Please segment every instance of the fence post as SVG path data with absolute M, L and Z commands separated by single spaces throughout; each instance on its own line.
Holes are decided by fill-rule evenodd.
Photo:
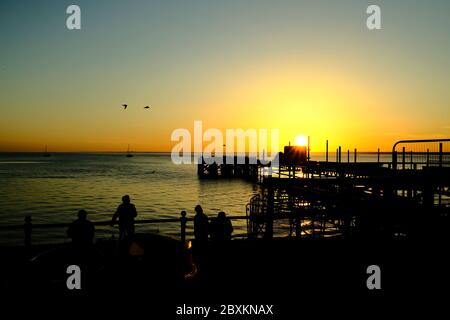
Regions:
M 326 140 L 326 162 L 328 162 L 328 140 Z
M 30 247 L 31 245 L 31 240 L 32 224 L 32 220 L 31 216 L 27 215 L 24 220 L 24 243 L 26 247 Z
M 357 150 L 355 147 L 354 152 L 354 161 L 356 164 L 357 160 Z
M 392 154 L 392 169 L 395 170 L 397 169 L 397 151 L 394 150 Z
M 186 211 L 182 210 L 184 211 L 181 211 L 180 224 L 181 224 L 180 233 L 181 242 L 184 243 L 185 243 L 186 239 L 186 226 L 187 220 L 186 215 Z
M 443 162 L 443 145 L 442 141 L 439 145 L 439 167 L 442 168 Z
M 405 168 L 406 163 L 405 165 L 406 158 L 405 160 L 406 157 L 406 154 L 405 147 L 403 147 L 402 150 L 402 167 L 403 171 Z
M 410 164 L 411 168 L 409 169 L 413 169 L 413 152 L 411 149 L 410 154 Z
M 308 136 L 307 141 L 307 160 L 309 163 L 310 159 L 310 136 Z

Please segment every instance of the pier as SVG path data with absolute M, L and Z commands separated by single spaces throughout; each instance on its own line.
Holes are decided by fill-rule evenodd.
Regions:
M 337 149 L 335 162 L 328 161 L 329 155 L 327 149 L 325 161 L 310 161 L 309 148 L 299 149 L 300 156 L 292 157 L 281 153 L 279 167 L 272 168 L 272 173 L 261 178 L 261 195 L 252 198 L 246 210 L 250 218 L 249 236 L 272 238 L 274 233 L 274 222 L 283 218 L 289 226 L 286 230 L 290 236 L 303 237 L 355 236 L 362 237 L 419 237 L 427 234 L 423 226 L 424 221 L 431 226 L 430 233 L 441 233 L 448 223 L 450 210 L 450 138 L 441 140 L 404 140 L 394 143 L 391 162 L 381 162 L 379 149 L 377 153 L 377 161 L 367 162 L 357 162 L 356 149 L 351 163 L 350 151 L 347 152 L 347 161 L 342 161 L 341 147 Z
M 230 157 L 223 154 L 221 163 L 218 164 L 212 161 L 207 161 L 212 159 L 205 159 L 204 157 L 200 157 L 197 170 L 199 178 L 242 178 L 251 181 L 256 181 L 259 176 L 259 169 L 262 165 L 258 159 L 247 156 L 240 156 L 242 157 L 234 156 Z
M 259 162 L 250 165 L 249 156 L 245 157 L 245 162 L 238 162 L 236 156 L 231 163 L 224 155 L 222 164 L 207 164 L 203 158 L 198 163 L 198 174 L 200 179 L 211 178 L 242 178 L 260 184 L 261 194 L 251 198 L 246 207 L 246 213 L 248 217 L 248 238 L 258 237 L 273 238 L 274 233 L 302 238 L 307 237 L 355 236 L 414 237 L 424 234 L 420 225 L 426 219 L 438 233 L 440 226 L 448 224 L 450 205 L 450 139 L 430 139 L 426 140 L 402 140 L 395 143 L 390 153 L 391 161 L 381 161 L 381 156 L 387 155 L 378 151 L 371 153 L 358 153 L 356 149 L 347 151 L 343 156 L 341 147 L 337 148 L 332 162 L 326 141 L 325 161 L 311 161 L 309 146 L 287 146 L 278 155 L 277 164 L 263 165 Z M 375 161 L 357 161 L 361 156 L 369 154 Z

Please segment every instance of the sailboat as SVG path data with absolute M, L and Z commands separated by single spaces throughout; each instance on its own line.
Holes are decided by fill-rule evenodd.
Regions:
M 133 156 L 130 152 L 130 147 L 128 144 L 128 147 L 126 157 L 133 157 Z
M 47 145 L 46 144 L 45 149 L 43 156 L 46 157 L 50 157 L 51 155 L 52 154 L 48 153 Z

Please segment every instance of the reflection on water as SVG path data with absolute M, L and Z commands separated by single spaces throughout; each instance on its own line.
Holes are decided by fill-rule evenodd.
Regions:
M 46 163 L 43 161 L 0 161 L 0 165 L 5 164 L 33 164 Z
M 120 201 L 122 195 L 129 194 L 138 209 L 140 219 L 178 217 L 181 210 L 186 210 L 192 217 L 194 205 L 200 203 L 208 215 L 215 216 L 221 209 L 229 215 L 245 215 L 245 206 L 252 195 L 258 192 L 257 187 L 250 183 L 240 180 L 198 180 L 195 165 L 173 165 L 169 155 L 161 154 L 136 154 L 130 159 L 121 154 L 102 154 L 53 154 L 51 158 L 43 159 L 42 154 L 0 154 L 0 220 L 1 224 L 21 224 L 25 215 L 32 215 L 34 223 L 69 222 L 74 219 L 78 210 L 84 207 L 89 213 L 89 218 L 93 221 L 109 220 Z M 138 231 L 154 230 L 175 235 L 179 232 L 179 224 L 161 224 L 149 226 L 137 226 Z M 35 231 L 33 240 L 45 242 L 56 238 L 63 239 L 65 230 Z M 22 233 L 10 234 L 3 231 L 0 234 L 0 243 L 22 242 Z M 245 221 L 234 221 L 236 232 L 243 232 L 245 228 Z M 100 229 L 100 236 L 110 236 L 114 231 L 109 227 L 104 227 Z

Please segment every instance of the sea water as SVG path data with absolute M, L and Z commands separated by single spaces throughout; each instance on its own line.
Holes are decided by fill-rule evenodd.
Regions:
M 174 165 L 169 154 L 135 154 L 131 159 L 120 153 L 54 153 L 49 158 L 37 153 L 2 153 L 0 157 L 0 225 L 23 224 L 25 215 L 30 215 L 34 224 L 43 223 L 67 223 L 76 219 L 78 210 L 85 209 L 91 221 L 109 221 L 120 203 L 122 195 L 128 194 L 138 210 L 138 219 L 179 218 L 181 210 L 186 210 L 189 217 L 193 217 L 195 205 L 200 204 L 208 216 L 215 217 L 220 210 L 230 215 L 245 215 L 245 207 L 251 197 L 259 192 L 255 184 L 239 179 L 198 179 L 196 164 Z M 61 229 L 33 230 L 33 243 L 67 241 L 65 230 Z M 153 224 L 137 225 L 137 232 L 157 232 L 175 236 L 180 234 L 180 223 Z M 0 230 L 0 244 L 23 244 L 23 230 L 11 231 Z M 96 238 L 117 236 L 117 228 L 103 226 L 97 227 Z M 234 220 L 235 234 L 246 233 L 246 220 Z

